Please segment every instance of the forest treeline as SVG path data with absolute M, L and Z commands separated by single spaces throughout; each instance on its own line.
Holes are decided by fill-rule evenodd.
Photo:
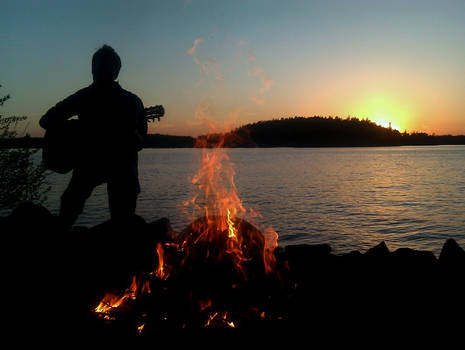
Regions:
M 302 117 L 284 118 L 258 122 L 245 125 L 223 135 L 218 134 L 199 136 L 209 145 L 213 146 L 221 141 L 224 147 L 350 147 L 418 145 L 465 144 L 465 135 L 458 136 L 444 135 L 440 136 L 417 132 L 410 133 L 398 131 L 394 129 L 382 127 L 367 119 L 330 117 L 315 117 Z
M 367 119 L 330 117 L 315 117 L 302 117 L 284 118 L 258 122 L 245 125 L 225 134 L 211 134 L 200 136 L 197 140 L 193 137 L 156 134 L 148 134 L 145 144 L 145 148 L 186 148 L 200 146 L 215 146 L 219 144 L 224 147 L 354 147 L 377 146 L 428 145 L 443 145 L 447 144 L 454 145 L 465 144 L 465 135 L 456 136 L 448 135 L 430 135 L 420 132 L 400 132 L 394 129 L 382 127 Z M 12 139 L 0 139 L 0 147 L 25 147 L 40 148 L 42 144 L 42 138 L 24 137 Z

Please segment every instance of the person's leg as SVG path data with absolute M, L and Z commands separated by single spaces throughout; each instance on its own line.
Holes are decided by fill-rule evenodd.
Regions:
M 134 216 L 138 194 L 140 193 L 140 186 L 138 178 L 137 153 L 130 157 L 126 164 L 122 164 L 114 168 L 108 180 L 107 187 L 109 206 L 112 219 L 121 220 L 129 219 Z
M 60 222 L 65 228 L 70 229 L 82 212 L 86 201 L 90 196 L 94 188 L 102 182 L 84 174 L 74 171 L 71 179 L 61 198 L 61 204 L 59 216 Z

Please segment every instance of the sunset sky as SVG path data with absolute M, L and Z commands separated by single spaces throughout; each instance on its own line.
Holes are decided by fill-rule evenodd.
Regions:
M 150 124 L 150 132 L 194 136 L 208 131 L 201 119 L 206 117 L 235 126 L 254 121 L 285 117 L 312 115 L 368 118 L 387 127 L 388 123 L 402 131 L 420 131 L 439 134 L 465 134 L 465 1 L 393 1 L 358 1 L 236 0 L 232 1 L 206 0 L 125 1 L 121 0 L 74 0 L 60 1 L 0 0 L 0 97 L 8 93 L 12 97 L 0 111 L 4 115 L 26 115 L 30 117 L 29 132 L 35 136 L 43 135 L 37 120 L 55 103 L 91 82 L 90 62 L 93 52 L 104 44 L 112 45 L 121 56 L 123 66 L 118 80 L 122 86 L 140 96 L 146 106 L 162 103 L 168 112 L 162 122 Z

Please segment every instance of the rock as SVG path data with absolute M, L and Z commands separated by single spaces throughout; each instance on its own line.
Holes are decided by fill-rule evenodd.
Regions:
M 8 217 L 4 218 L 0 231 L 2 232 L 2 242 L 5 249 L 4 254 L 9 255 L 9 263 L 16 268 L 21 269 L 33 269 L 36 271 L 49 269 L 49 265 L 56 261 L 54 258 L 55 253 L 59 248 L 56 239 L 57 234 L 59 231 L 58 221 L 46 208 L 31 202 L 22 202 L 14 209 Z M 40 273 L 36 276 L 40 279 Z
M 301 286 L 306 292 L 314 286 L 318 285 L 322 287 L 326 288 L 328 284 L 328 279 L 331 279 L 333 268 L 334 270 L 334 265 L 338 259 L 331 254 L 331 247 L 327 244 L 312 245 L 304 244 L 297 245 L 289 245 L 285 247 L 286 257 L 289 263 L 290 269 L 296 280 L 298 280 Z
M 18 231 L 24 233 L 32 233 L 56 231 L 58 224 L 57 220 L 45 207 L 29 202 L 22 202 L 15 208 L 14 208 L 11 214 L 8 218 L 8 228 L 11 230 Z
M 122 234 L 124 235 L 129 233 L 123 230 L 130 228 L 131 230 L 145 228 L 146 224 L 145 220 L 141 217 L 137 215 L 133 215 L 132 217 L 124 221 L 112 219 L 97 225 L 89 229 L 95 233 L 100 232 L 110 232 L 116 235 Z
M 445 243 L 442 249 L 440 254 L 439 261 L 442 265 L 448 265 L 465 266 L 465 253 L 464 249 L 459 246 L 454 239 L 450 238 Z
M 308 245 L 310 244 L 298 244 L 296 245 L 289 245 L 285 247 L 285 251 L 290 255 L 293 256 L 312 257 L 310 258 L 323 257 L 329 255 L 331 251 L 331 246 L 328 244 Z
M 439 269 L 440 273 L 439 284 L 441 286 L 439 295 L 440 295 L 442 302 L 441 309 L 444 310 L 450 309 L 446 312 L 451 312 L 452 309 L 456 316 L 465 314 L 465 303 L 463 302 L 465 293 L 465 286 L 464 282 L 465 270 L 465 250 L 459 246 L 454 239 L 448 239 L 445 243 L 439 257 Z
M 88 255 L 93 257 L 96 266 L 90 267 L 97 270 L 100 266 L 105 270 L 113 270 L 131 275 L 135 272 L 149 268 L 153 268 L 154 260 L 155 243 L 149 231 L 149 227 L 141 216 L 134 215 L 131 219 L 124 222 L 116 220 L 110 220 L 89 229 L 87 233 L 79 236 L 83 244 L 83 249 L 87 249 Z
M 357 266 L 363 262 L 363 259 L 364 255 L 358 251 L 351 251 L 351 252 L 344 254 L 343 254 L 339 257 L 342 264 L 346 265 L 346 264 L 350 265 L 354 265 Z
M 433 253 L 429 251 L 420 251 L 408 248 L 399 248 L 391 254 L 392 259 L 394 264 L 400 264 L 404 266 L 414 266 L 429 267 L 433 264 L 437 262 L 437 260 Z
M 384 259 L 388 257 L 390 253 L 390 252 L 387 246 L 383 240 L 381 243 L 374 247 L 369 249 L 364 255 L 365 257 L 377 259 Z
M 390 278 L 392 278 L 397 291 L 403 290 L 412 292 L 413 291 L 425 293 L 429 288 L 430 283 L 436 278 L 437 266 L 437 260 L 433 253 L 429 251 L 419 251 L 408 248 L 400 248 L 390 254 L 389 263 Z

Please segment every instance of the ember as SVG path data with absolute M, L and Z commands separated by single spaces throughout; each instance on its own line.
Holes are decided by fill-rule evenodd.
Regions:
M 106 320 L 114 320 L 113 312 L 117 311 L 124 303 L 128 299 L 134 300 L 141 295 L 151 293 L 150 288 L 148 280 L 143 280 L 134 276 L 132 282 L 130 286 L 124 293 L 120 295 L 115 293 L 107 293 L 98 305 L 94 310 L 95 313 L 100 316 Z

